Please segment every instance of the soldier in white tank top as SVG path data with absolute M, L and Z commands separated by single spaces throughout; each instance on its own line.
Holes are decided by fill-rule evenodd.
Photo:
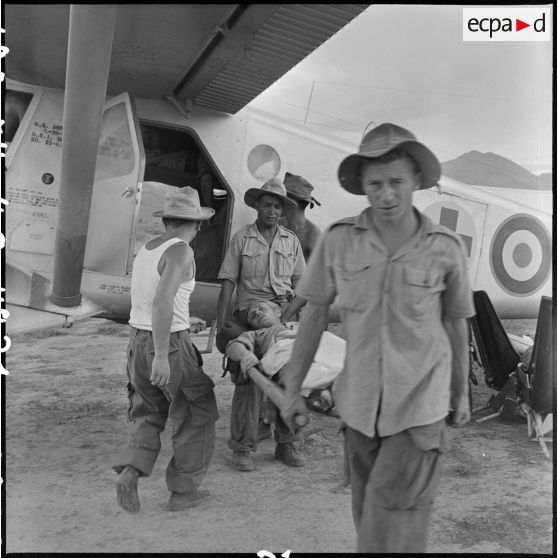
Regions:
M 202 221 L 210 218 L 214 213 L 213 209 L 200 207 L 198 193 L 190 187 L 180 189 L 171 188 L 165 199 L 164 209 L 153 214 L 164 219 L 165 233 L 151 240 L 138 251 L 133 267 L 131 289 L 130 339 L 127 352 L 127 360 L 129 408 L 128 416 L 135 424 L 134 432 L 114 469 L 119 474 L 116 482 L 117 500 L 122 508 L 131 513 L 139 512 L 140 505 L 137 489 L 138 477 L 151 475 L 161 446 L 160 435 L 170 417 L 172 426 L 173 456 L 167 467 L 166 480 L 170 496 L 166 510 L 178 511 L 195 505 L 208 496 L 208 492 L 198 488 L 208 469 L 215 445 L 215 423 L 218 415 L 212 380 L 203 372 L 201 356 L 189 337 L 189 299 L 195 285 L 195 269 L 194 254 L 188 243 L 194 238 Z
M 157 267 L 161 257 L 168 248 L 176 243 L 183 242 L 191 253 L 191 248 L 181 239 L 174 237 L 165 241 L 155 248 L 148 250 L 145 245 L 140 249 L 134 260 L 131 287 L 131 301 L 132 305 L 129 322 L 131 326 L 141 329 L 152 331 L 152 311 L 153 301 L 160 278 Z M 195 286 L 195 263 L 194 263 L 191 277 L 180 284 L 173 301 L 173 312 L 170 333 L 190 328 L 189 309 L 189 302 L 190 296 Z

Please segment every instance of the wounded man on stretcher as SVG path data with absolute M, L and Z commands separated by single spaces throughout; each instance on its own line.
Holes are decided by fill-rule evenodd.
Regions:
M 298 323 L 284 323 L 280 322 L 281 308 L 272 302 L 262 301 L 251 305 L 248 312 L 248 321 L 253 330 L 245 331 L 227 343 L 225 350 L 227 356 L 232 360 L 240 363 L 241 372 L 245 377 L 248 370 L 255 367 L 271 380 L 280 385 L 284 384 L 284 374 L 291 355 L 295 337 L 298 330 Z M 326 331 L 323 334 L 312 365 L 301 387 L 301 394 L 305 399 L 309 409 L 321 413 L 335 415 L 334 404 L 331 390 L 334 380 L 342 370 L 345 356 L 346 342 L 337 336 Z M 239 332 L 234 330 L 234 325 L 230 324 L 229 339 Z

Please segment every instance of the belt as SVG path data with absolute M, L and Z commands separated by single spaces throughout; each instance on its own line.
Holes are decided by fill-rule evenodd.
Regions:
M 131 326 L 131 330 L 130 334 L 132 338 L 135 338 L 138 334 L 143 333 L 150 335 L 152 335 L 152 330 L 149 330 L 137 328 L 133 326 Z M 180 330 L 173 332 L 170 333 L 170 335 L 183 333 L 184 332 L 190 334 L 190 329 L 183 329 L 185 330 Z

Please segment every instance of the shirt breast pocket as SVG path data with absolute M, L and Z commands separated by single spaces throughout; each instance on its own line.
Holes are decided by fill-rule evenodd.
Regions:
M 366 262 L 346 262 L 336 270 L 338 289 L 338 302 L 339 306 L 345 309 L 359 312 L 363 312 L 366 308 L 370 301 L 370 264 Z
M 259 277 L 265 275 L 265 270 L 263 254 L 259 252 L 253 250 L 247 249 L 242 254 L 242 274 L 247 277 Z
M 416 319 L 421 319 L 430 315 L 439 305 L 439 294 L 443 289 L 443 271 L 435 269 L 405 268 L 405 274 L 404 289 L 405 313 Z
M 284 277 L 291 277 L 293 273 L 295 265 L 295 255 L 293 251 L 287 248 L 282 247 L 278 247 L 274 253 L 275 261 L 275 268 L 277 275 Z

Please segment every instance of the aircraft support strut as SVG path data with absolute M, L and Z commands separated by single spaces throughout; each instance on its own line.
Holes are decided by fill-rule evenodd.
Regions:
M 55 245 L 53 283 L 51 299 L 55 304 L 66 307 L 77 306 L 81 300 L 80 290 L 98 145 L 108 79 L 116 12 L 116 5 L 71 5 L 70 15 L 63 122 L 63 137 L 58 218 Z

